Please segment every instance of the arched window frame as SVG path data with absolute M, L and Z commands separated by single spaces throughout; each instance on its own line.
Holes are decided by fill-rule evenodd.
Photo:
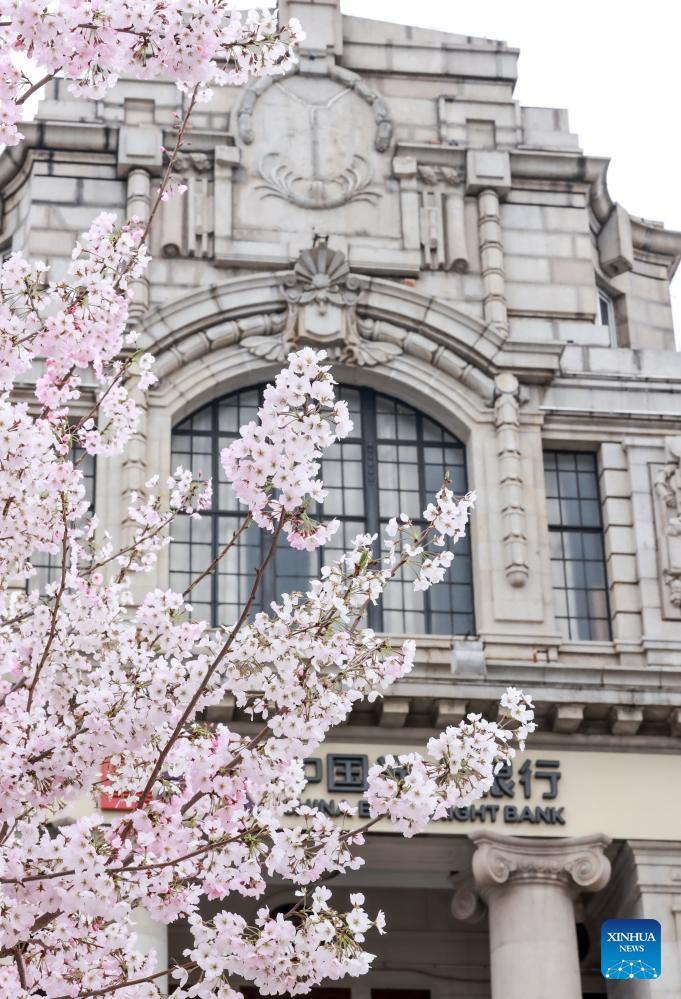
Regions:
M 337 537 L 317 555 L 318 561 L 309 568 L 310 575 L 317 575 L 324 558 L 334 558 L 348 547 L 355 534 L 363 530 L 380 535 L 390 516 L 399 513 L 399 497 L 381 510 L 381 465 L 385 473 L 384 454 L 394 447 L 401 475 L 400 452 L 416 453 L 414 486 L 418 501 L 412 497 L 413 509 L 406 512 L 420 516 L 436 489 L 432 460 L 438 442 L 424 438 L 424 428 L 433 437 L 436 428 L 448 459 L 456 452 L 453 487 L 457 493 L 467 490 L 465 445 L 445 428 L 415 408 L 372 389 L 341 386 L 339 397 L 356 396 L 361 418 L 361 437 L 354 433 L 341 447 L 342 452 L 359 448 L 361 455 L 361 487 L 365 510 L 359 516 L 325 508 L 322 516 L 338 515 L 342 525 Z M 259 400 L 262 386 L 221 395 L 180 422 L 173 430 L 173 467 L 180 463 L 213 478 L 217 506 L 197 530 L 193 521 L 174 531 L 175 543 L 171 548 L 171 586 L 180 590 L 211 561 L 237 523 L 236 509 L 222 506 L 220 452 L 234 436 L 233 429 L 255 417 L 255 392 Z M 391 605 L 390 593 L 385 607 L 370 607 L 369 623 L 375 630 L 409 634 L 468 635 L 475 633 L 470 539 L 466 538 L 457 544 L 453 581 L 443 585 L 449 596 L 449 610 L 438 610 L 437 600 L 442 600 L 443 589 L 437 588 L 425 596 L 423 609 L 417 612 Z M 191 594 L 198 616 L 205 615 L 215 624 L 233 620 L 252 582 L 254 565 L 261 561 L 269 536 L 253 527 L 252 534 L 260 548 L 244 573 L 230 573 L 236 593 L 232 606 L 220 599 L 221 579 L 217 572 L 210 581 L 210 599 L 206 600 L 206 585 L 201 594 Z M 386 415 L 377 411 L 380 404 L 392 404 L 413 417 L 416 433 L 406 441 L 400 438 L 396 414 L 394 438 L 381 432 L 376 419 L 385 427 Z M 266 573 L 259 605 L 265 607 L 283 591 L 302 588 L 301 577 L 291 586 L 285 570 Z M 248 398 L 251 405 L 242 412 L 239 408 L 229 431 L 222 429 L 221 407 Z M 190 546 L 189 571 L 178 569 L 180 548 Z M 410 580 L 393 584 L 393 595 L 401 585 L 413 592 Z M 229 531 L 221 530 L 221 522 L 229 520 Z M 423 627 L 414 627 L 415 618 L 421 616 Z M 220 617 L 220 608 L 229 607 L 228 615 Z M 451 627 L 444 627 L 444 614 L 449 616 Z M 289 583 L 278 584 L 275 572 Z M 182 439 L 192 447 L 177 448 Z M 287 548 L 276 556 L 285 561 Z M 201 537 L 200 541 L 192 540 L 192 532 Z M 440 485 L 442 465 L 436 474 Z M 403 593 L 403 600 L 415 599 Z M 199 451 L 192 445 L 200 441 Z

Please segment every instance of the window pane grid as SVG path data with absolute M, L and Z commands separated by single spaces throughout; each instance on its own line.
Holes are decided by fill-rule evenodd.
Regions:
M 611 639 L 610 617 L 596 459 L 593 454 L 576 452 L 546 451 L 544 457 L 552 578 L 556 619 L 562 634 L 568 639 L 593 641 Z
M 455 493 L 466 492 L 465 447 L 447 431 L 407 405 L 365 389 L 341 388 L 340 396 L 347 401 L 354 426 L 351 436 L 326 451 L 320 473 L 328 493 L 322 515 L 339 519 L 341 526 L 331 542 L 315 553 L 293 551 L 282 541 L 265 575 L 258 607 L 265 607 L 285 591 L 306 590 L 309 579 L 318 575 L 322 565 L 337 558 L 360 532 L 381 533 L 390 518 L 402 511 L 412 516 L 417 526 L 423 526 L 422 511 L 442 483 L 444 471 L 449 471 Z M 219 458 L 220 450 L 238 435 L 240 426 L 256 417 L 262 390 L 252 388 L 218 400 L 182 421 L 173 432 L 173 468 L 178 464 L 211 472 L 214 484 L 213 508 L 201 518 L 207 527 L 195 535 L 191 526 L 173 532 L 176 539 L 170 550 L 172 587 L 183 590 L 210 563 L 246 513 L 225 481 Z M 474 633 L 470 544 L 467 537 L 456 544 L 456 558 L 446 581 L 426 593 L 415 593 L 411 581 L 397 581 L 388 588 L 383 606 L 369 608 L 368 623 L 378 631 L 467 635 Z M 267 552 L 270 537 L 253 526 L 221 563 L 218 572 L 198 586 L 190 597 L 195 614 L 217 624 L 233 623 L 247 598 L 257 566 Z

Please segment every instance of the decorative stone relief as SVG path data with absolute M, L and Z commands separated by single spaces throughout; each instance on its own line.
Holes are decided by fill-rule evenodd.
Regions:
M 206 258 L 213 254 L 212 239 L 214 226 L 213 209 L 213 159 L 203 152 L 191 153 L 180 153 L 176 159 L 175 174 L 177 181 L 187 185 L 187 191 L 183 197 L 171 199 L 164 207 L 159 219 L 160 229 L 161 251 L 165 257 L 193 256 Z
M 653 470 L 653 481 L 656 500 L 656 519 L 658 535 L 658 552 L 660 572 L 663 583 L 663 615 L 668 618 L 681 618 L 681 436 L 665 438 L 666 463 Z
M 403 245 L 405 249 L 420 249 L 423 267 L 433 270 L 442 269 L 465 273 L 469 268 L 469 258 L 466 244 L 463 184 L 465 177 L 464 171 L 449 165 L 418 163 L 414 157 L 398 156 L 393 159 L 393 173 L 399 179 Z
M 347 90 L 355 93 L 370 106 L 374 116 L 375 126 L 374 147 L 380 154 L 388 150 L 392 139 L 393 129 L 392 119 L 386 103 L 379 94 L 375 91 L 356 73 L 346 68 L 334 64 L 328 70 L 328 76 L 343 86 Z M 255 141 L 255 131 L 253 125 L 253 113 L 257 99 L 277 81 L 272 77 L 262 77 L 250 87 L 246 88 L 237 117 L 239 135 L 244 144 L 249 145 Z M 297 65 L 288 76 L 294 75 L 300 70 Z
M 576 893 L 580 891 L 599 891 L 609 882 L 610 863 L 604 852 L 611 840 L 604 836 L 588 836 L 562 840 L 528 840 L 477 830 L 469 835 L 476 845 L 472 866 L 476 885 L 483 895 L 510 882 L 560 882 Z
M 395 343 L 369 340 L 362 336 L 363 324 L 355 312 L 361 288 L 359 279 L 352 274 L 344 254 L 329 248 L 326 237 L 317 236 L 311 249 L 302 252 L 292 272 L 282 279 L 282 290 L 287 303 L 286 323 L 281 338 L 255 336 L 244 339 L 242 344 L 256 356 L 281 361 L 292 351 L 307 345 L 325 349 L 332 361 L 370 366 L 385 362 L 401 353 L 401 347 Z
M 302 209 L 326 209 L 339 207 L 352 201 L 363 201 L 373 203 L 380 197 L 380 192 L 369 188 L 374 176 L 371 167 L 363 157 L 357 154 L 353 156 L 351 164 L 343 171 L 331 179 L 325 179 L 314 175 L 310 178 L 304 178 L 290 168 L 278 153 L 270 153 L 263 158 L 258 169 L 263 182 L 258 189 L 266 191 L 265 197 L 274 197 L 286 200 Z
M 495 383 L 495 399 L 494 408 L 497 445 L 505 575 L 513 587 L 524 586 L 529 575 L 527 545 L 526 514 L 524 506 L 520 440 L 520 388 L 517 378 L 511 372 L 505 372 L 497 376 Z
M 486 914 L 486 908 L 471 876 L 459 876 L 455 880 L 455 889 L 450 906 L 451 913 L 457 921 L 472 924 L 480 922 Z
M 276 85 L 280 95 L 300 108 L 299 141 L 309 144 L 309 171 L 302 171 L 300 156 L 295 167 L 290 153 L 270 152 L 262 158 L 257 168 L 262 182 L 258 189 L 265 192 L 264 196 L 285 200 L 300 208 L 315 210 L 337 208 L 353 201 L 376 202 L 381 196 L 380 190 L 371 187 L 374 177 L 372 166 L 366 157 L 346 147 L 339 130 L 352 125 L 353 116 L 343 107 L 336 109 L 350 95 L 356 95 L 371 108 L 375 123 L 374 149 L 383 153 L 389 146 L 392 135 L 392 123 L 386 103 L 357 74 L 332 64 L 322 68 L 320 80 L 326 76 L 326 93 L 318 87 L 313 101 L 290 84 L 292 74 L 282 81 L 259 82 L 246 93 L 237 116 L 239 133 L 244 144 L 249 145 L 254 142 L 253 116 L 256 100 L 272 86 Z M 324 151 L 332 148 L 347 155 L 347 164 L 333 174 L 323 163 Z M 353 137 L 351 130 L 347 138 L 350 142 Z

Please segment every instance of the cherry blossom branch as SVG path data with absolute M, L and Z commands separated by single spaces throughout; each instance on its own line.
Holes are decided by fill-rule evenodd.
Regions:
M 20 984 L 23 989 L 27 989 L 28 985 L 27 983 L 26 972 L 20 946 L 18 944 L 14 951 L 14 958 L 18 972 Z
M 190 961 L 175 965 L 171 968 L 166 968 L 161 971 L 157 971 L 149 975 L 133 979 L 127 979 L 124 981 L 107 986 L 92 991 L 75 993 L 71 992 L 54 997 L 54 999 L 97 999 L 100 997 L 105 996 L 124 988 L 130 988 L 134 986 L 149 983 L 166 976 L 176 969 L 182 969 L 191 971 L 197 968 L 196 962 Z
M 23 92 L 21 96 L 14 101 L 19 106 L 23 105 L 29 98 L 49 82 L 61 71 L 58 69 L 53 72 L 46 74 L 42 79 L 31 85 L 29 89 Z M 5 27 L 9 25 L 7 23 L 0 25 L 0 27 Z
M 145 243 L 149 234 L 154 220 L 171 179 L 177 158 L 181 150 L 185 135 L 189 127 L 190 119 L 198 100 L 199 93 L 201 88 L 197 85 L 192 91 L 188 105 L 178 128 L 174 147 L 171 153 L 157 193 L 142 234 L 141 243 Z
M 229 636 L 216 656 L 182 714 L 173 731 L 160 753 L 150 776 L 138 800 L 144 804 L 151 792 L 171 750 L 187 722 L 192 716 L 199 701 L 211 679 L 229 651 L 240 629 L 247 619 L 253 605 L 266 569 L 274 555 L 284 522 L 284 512 L 282 512 L 277 526 L 273 534 L 266 557 L 256 571 L 253 585 L 236 624 L 230 631 Z
M 67 558 L 69 543 L 67 512 L 68 508 L 65 494 L 61 493 L 63 534 L 62 541 L 60 580 L 51 612 L 50 625 L 45 646 L 29 687 L 26 710 L 30 713 L 36 687 L 41 673 L 44 667 L 57 631 L 57 622 L 61 603 L 66 586 L 67 574 Z

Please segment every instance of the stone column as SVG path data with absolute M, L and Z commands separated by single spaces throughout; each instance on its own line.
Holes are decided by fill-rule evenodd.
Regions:
M 508 330 L 508 319 L 506 301 L 504 261 L 499 196 L 495 189 L 489 188 L 480 192 L 478 196 L 479 226 L 479 238 L 483 291 L 483 312 L 485 320 L 490 326 L 506 331 Z
M 497 150 L 468 150 L 466 157 L 466 194 L 477 196 L 478 208 L 478 229 L 483 297 L 483 314 L 486 323 L 504 337 L 508 335 L 508 318 L 506 300 L 504 254 L 502 232 L 500 199 L 507 194 L 511 186 L 510 154 Z
M 609 842 L 603 835 L 560 840 L 514 838 L 480 830 L 470 835 L 477 848 L 473 858 L 473 873 L 476 884 L 489 909 L 490 956 L 492 999 L 581 999 L 582 995 L 573 899 L 582 891 L 599 891 L 607 884 L 611 866 L 603 851 Z

